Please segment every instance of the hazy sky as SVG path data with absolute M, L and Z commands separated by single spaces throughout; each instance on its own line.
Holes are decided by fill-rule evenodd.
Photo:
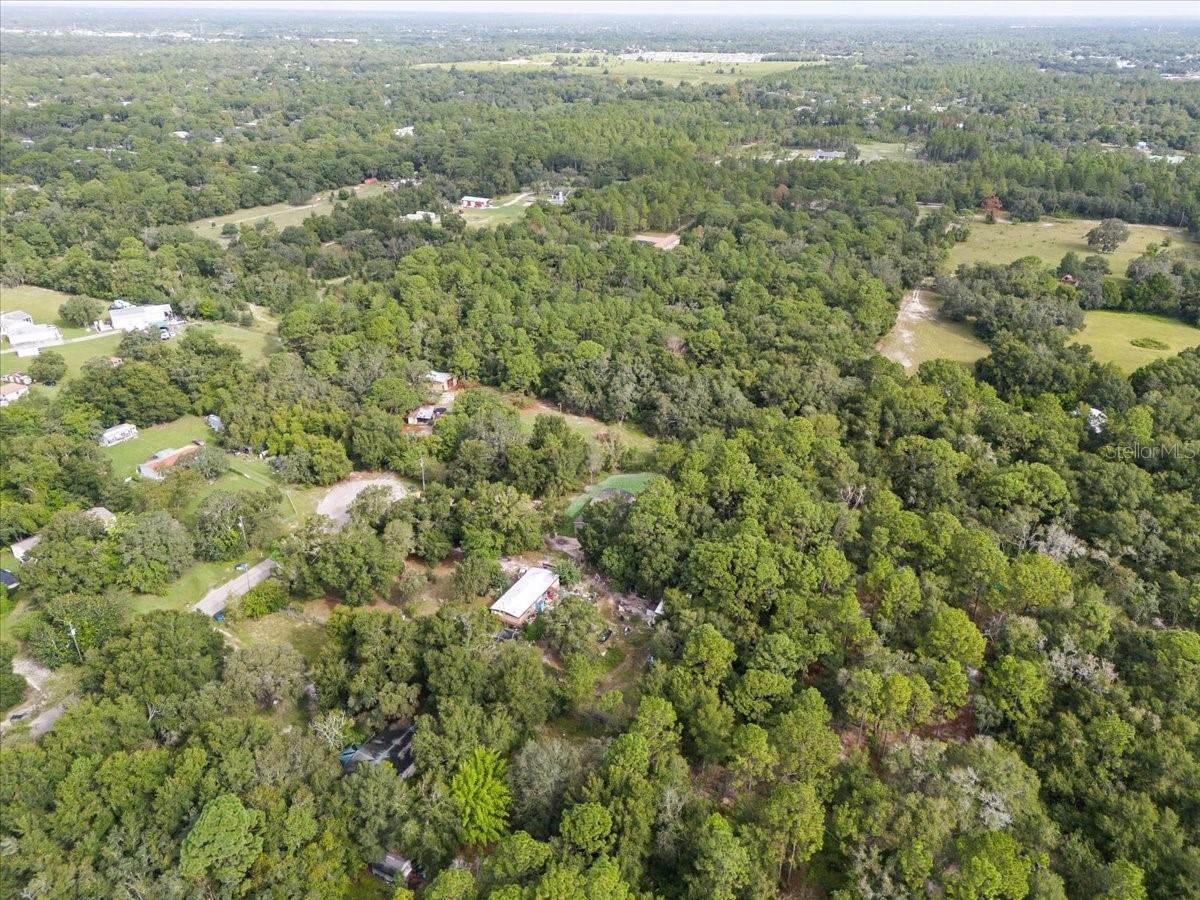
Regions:
M 195 0 L 0 0 L 0 6 L 48 6 L 179 7 L 222 9 L 306 9 L 316 11 L 476 12 L 557 15 L 565 14 L 707 16 L 818 18 L 859 18 L 864 19 L 933 18 L 1078 19 L 1121 18 L 1200 19 L 1200 3 L 1195 0 L 1029 0 L 954 0 L 860 0 L 856 2 L 823 2 L 768 0 L 637 0 L 507 0 L 378 0 Z

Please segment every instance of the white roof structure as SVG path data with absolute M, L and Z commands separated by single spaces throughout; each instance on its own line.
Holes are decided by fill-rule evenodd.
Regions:
M 559 582 L 558 575 L 552 570 L 536 566 L 527 570 L 490 608 L 492 612 L 500 614 L 519 620 L 525 617 L 532 606 Z
M 0 406 L 6 406 L 15 401 L 20 399 L 29 393 L 29 388 L 26 384 L 6 382 L 0 385 Z
M 61 332 L 56 326 L 49 324 L 26 324 L 25 326 L 7 332 L 8 340 L 13 347 L 41 347 L 62 343 L 63 338 Z
M 443 386 L 447 385 L 453 381 L 454 377 L 452 373 L 444 372 L 435 370 L 431 370 L 424 375 L 425 379 L 437 385 Z
M 32 316 L 22 310 L 14 310 L 0 314 L 0 336 L 7 336 L 11 333 L 22 330 L 33 324 Z
M 113 307 L 109 312 L 109 318 L 113 328 L 122 331 L 129 331 L 142 329 L 167 320 L 171 317 L 172 312 L 170 304 L 155 304 L 151 305 L 129 305 L 122 308 Z
M 19 542 L 13 544 L 10 548 L 15 558 L 20 562 L 24 562 L 30 553 L 42 540 L 41 534 L 35 534 Z

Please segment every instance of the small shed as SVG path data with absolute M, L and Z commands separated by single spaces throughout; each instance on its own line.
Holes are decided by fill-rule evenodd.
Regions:
M 457 387 L 458 382 L 456 377 L 452 373 L 434 370 L 431 370 L 424 375 L 425 380 L 429 382 L 435 387 L 441 390 L 451 390 Z
M 505 624 L 511 627 L 522 627 L 555 600 L 559 583 L 559 576 L 553 570 L 542 567 L 534 567 L 525 571 L 518 579 L 490 608 Z
M 138 472 L 142 477 L 153 480 L 162 480 L 165 476 L 165 471 L 200 449 L 200 445 L 192 444 L 180 448 L 172 449 L 168 448 L 158 452 L 147 462 L 139 465 Z

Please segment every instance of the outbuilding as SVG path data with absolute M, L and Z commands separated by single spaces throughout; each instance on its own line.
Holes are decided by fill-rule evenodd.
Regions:
M 63 342 L 62 332 L 56 326 L 49 324 L 38 324 L 34 323 L 11 329 L 6 333 L 11 347 L 21 349 L 31 349 L 57 345 Z
M 460 204 L 462 208 L 467 208 L 480 209 L 490 207 L 492 199 L 468 195 L 461 198 Z
M 33 325 L 33 321 L 31 316 L 23 310 L 14 310 L 0 314 L 0 336 L 7 337 L 13 332 L 23 330 Z
M 138 474 L 145 478 L 153 480 L 162 480 L 165 476 L 165 471 L 200 449 L 200 444 L 192 444 L 176 449 L 169 448 L 158 452 L 148 461 L 138 466 Z
M 103 447 L 113 446 L 138 437 L 139 433 L 137 426 L 127 422 L 106 429 L 100 436 L 99 445 Z
M 424 375 L 426 381 L 430 382 L 433 386 L 442 391 L 451 390 L 457 387 L 458 382 L 456 377 L 452 373 L 433 370 L 431 370 Z
M 518 579 L 490 608 L 506 625 L 516 628 L 525 625 L 539 613 L 555 601 L 559 584 L 559 576 L 553 570 L 542 567 L 534 567 L 525 571 Z

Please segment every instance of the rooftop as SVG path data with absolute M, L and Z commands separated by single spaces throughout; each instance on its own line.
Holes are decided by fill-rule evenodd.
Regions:
M 515 619 L 521 619 L 533 604 L 558 582 L 558 575 L 552 570 L 540 567 L 536 567 L 528 570 L 490 607 L 493 612 L 505 614 Z

